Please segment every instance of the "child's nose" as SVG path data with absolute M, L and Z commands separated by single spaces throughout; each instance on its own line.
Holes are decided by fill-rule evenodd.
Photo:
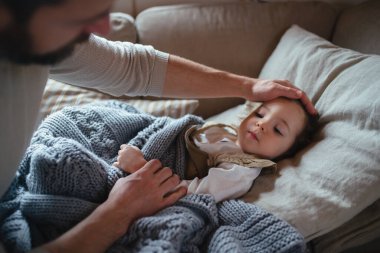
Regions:
M 255 124 L 260 128 L 260 130 L 264 131 L 264 124 L 265 126 L 264 122 L 260 121 Z

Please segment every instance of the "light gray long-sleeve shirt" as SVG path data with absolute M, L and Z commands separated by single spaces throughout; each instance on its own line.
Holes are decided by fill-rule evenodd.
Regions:
M 125 94 L 132 95 L 149 95 L 158 96 L 162 95 L 169 55 L 159 51 L 150 46 L 145 46 L 124 42 L 112 42 L 96 36 L 91 36 L 90 41 L 77 47 L 73 55 L 59 64 L 51 67 L 34 65 L 23 66 L 0 60 L 0 138 L 1 142 L 0 161 L 0 197 L 5 192 L 13 178 L 23 154 L 30 141 L 33 132 L 39 122 L 38 115 L 43 92 L 48 78 L 84 87 L 91 87 L 116 96 Z

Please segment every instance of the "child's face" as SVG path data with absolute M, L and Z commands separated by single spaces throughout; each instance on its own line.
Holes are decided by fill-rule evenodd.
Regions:
M 291 147 L 299 133 L 305 128 L 306 114 L 300 105 L 294 101 L 283 98 L 279 98 L 263 103 L 263 105 L 248 117 L 240 124 L 238 143 L 244 152 L 258 155 L 259 157 L 271 159 L 277 157 L 287 151 Z

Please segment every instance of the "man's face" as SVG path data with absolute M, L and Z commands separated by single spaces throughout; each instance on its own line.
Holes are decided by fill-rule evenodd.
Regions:
M 49 6 L 48 5 L 39 7 L 32 15 L 28 23 L 24 24 L 19 24 L 16 20 L 12 20 L 6 25 L 0 23 L 0 58 L 4 58 L 17 63 L 26 64 L 53 64 L 70 55 L 75 45 L 80 42 L 87 41 L 90 33 L 97 33 L 101 35 L 106 35 L 109 31 L 109 11 L 113 0 L 67 0 L 60 4 Z
M 305 126 L 306 119 L 306 115 L 301 106 L 294 101 L 283 98 L 278 98 L 273 100 L 266 102 L 259 108 L 242 122 L 239 128 L 238 142 L 243 151 L 247 153 L 255 154 L 263 158 L 273 159 L 279 156 L 288 150 L 293 144 L 296 138 Z

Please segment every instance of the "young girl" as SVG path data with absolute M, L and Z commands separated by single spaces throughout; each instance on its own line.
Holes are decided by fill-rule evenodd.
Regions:
M 239 126 L 207 123 L 202 126 L 194 126 L 186 131 L 185 137 L 189 158 L 188 166 L 185 175 L 186 179 L 181 182 L 180 186 L 187 186 L 188 193 L 207 194 L 212 194 L 217 202 L 242 196 L 251 188 L 253 182 L 263 170 L 275 171 L 276 167 L 275 161 L 292 155 L 307 143 L 316 125 L 316 118 L 308 114 L 299 101 L 286 98 L 277 98 L 259 105 L 248 102 L 245 106 L 245 111 L 241 117 Z M 146 163 L 142 153 L 137 147 L 122 144 L 115 166 L 127 172 L 132 173 L 136 171 Z

